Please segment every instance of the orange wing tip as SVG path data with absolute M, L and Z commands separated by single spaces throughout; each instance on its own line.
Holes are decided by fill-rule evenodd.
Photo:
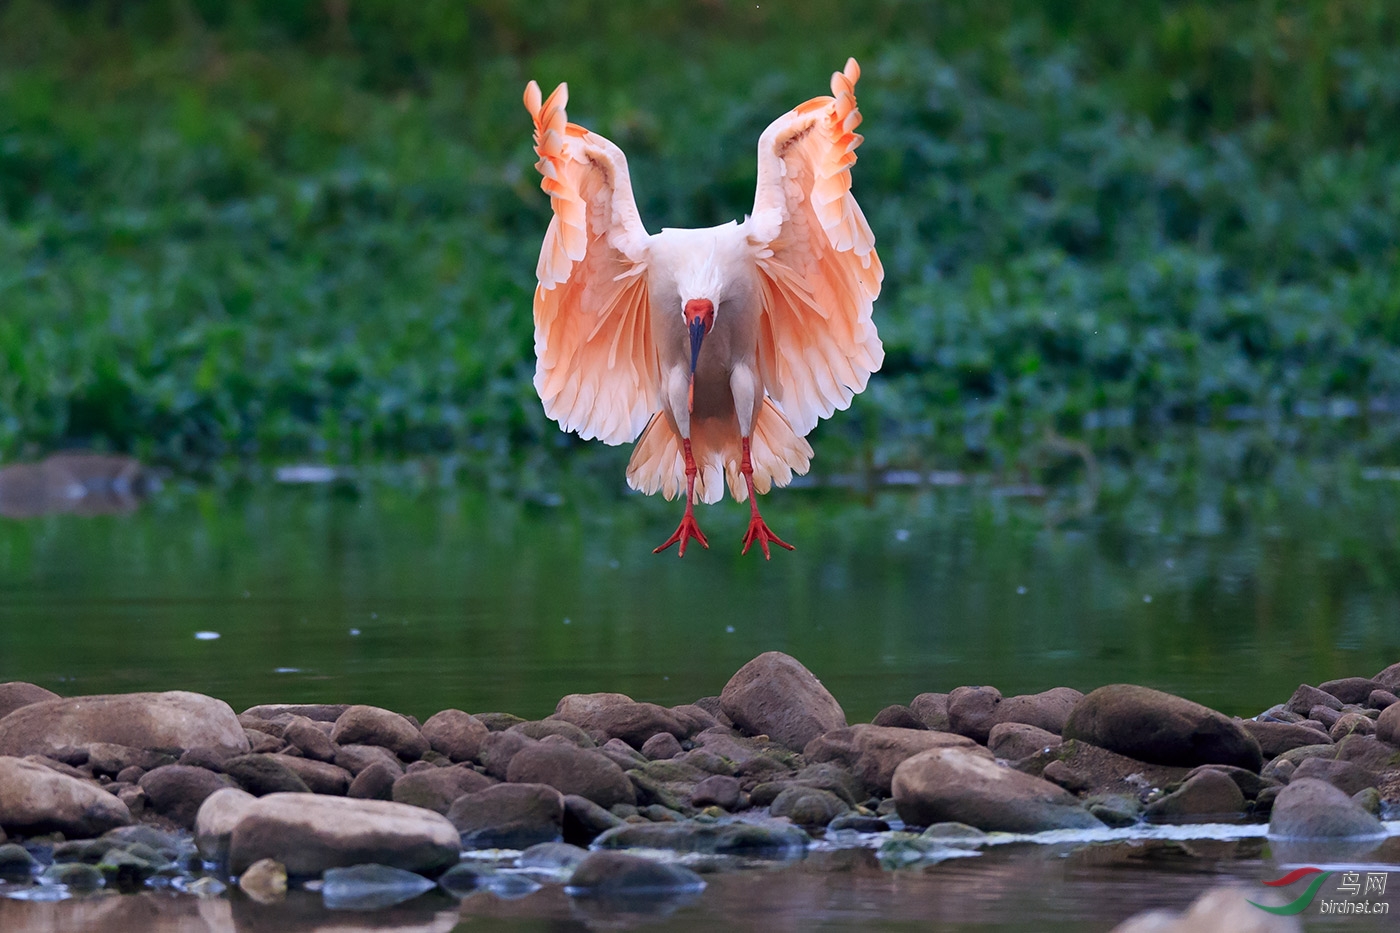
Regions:
M 523 101 L 526 108 L 532 118 L 536 118 L 541 106 L 541 92 L 539 86 L 536 81 L 530 80 L 525 89 L 523 97 Z

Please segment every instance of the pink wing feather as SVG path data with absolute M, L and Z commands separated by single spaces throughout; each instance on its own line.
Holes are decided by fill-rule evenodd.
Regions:
M 539 86 L 531 80 L 523 98 L 535 124 L 534 138 L 542 189 L 550 195 L 554 215 L 545 236 L 537 268 L 538 285 L 534 299 L 536 370 L 534 382 L 548 417 L 585 439 L 597 438 L 614 445 L 634 440 L 660 406 L 659 364 L 652 340 L 645 270 L 648 236 L 636 208 L 624 154 L 612 142 L 566 120 L 567 85 L 561 84 L 542 104 Z
M 806 435 L 820 419 L 846 407 L 879 368 L 885 355 L 870 314 L 884 275 L 872 233 L 851 192 L 851 168 L 863 137 L 855 132 L 861 120 L 853 89 L 860 75 L 856 60 L 849 59 L 843 72 L 832 74 L 832 97 L 813 98 L 773 122 L 760 137 L 758 179 L 754 211 L 748 222 L 751 240 L 757 248 L 763 305 L 759 341 L 759 366 L 767 391 L 799 436 Z

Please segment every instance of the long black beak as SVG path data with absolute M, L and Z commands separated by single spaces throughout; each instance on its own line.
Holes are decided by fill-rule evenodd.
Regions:
M 692 353 L 691 370 L 692 378 L 696 369 L 701 345 L 706 332 L 706 324 L 703 319 L 697 318 L 688 325 Z

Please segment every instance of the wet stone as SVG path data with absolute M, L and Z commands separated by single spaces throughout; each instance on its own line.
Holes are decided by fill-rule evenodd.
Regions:
M 734 822 L 717 824 L 691 823 L 629 824 L 609 830 L 598 837 L 593 844 L 594 849 L 656 848 L 713 855 L 740 855 L 758 858 L 789 859 L 802 855 L 810 841 L 808 835 L 796 826 L 784 823 L 763 824 Z
M 562 831 L 564 841 L 575 845 L 584 846 L 591 844 L 596 837 L 607 830 L 623 824 L 623 820 L 599 805 L 583 797 L 576 795 L 564 795 L 565 808 Z
M 799 826 L 810 827 L 826 826 L 832 820 L 849 812 L 852 807 L 831 791 L 799 785 L 789 785 L 769 804 L 769 814 L 775 817 L 786 817 Z
M 1296 778 L 1280 791 L 1274 802 L 1269 827 L 1270 836 L 1301 838 L 1342 838 L 1377 835 L 1385 831 L 1377 818 L 1363 809 L 1347 794 L 1330 783 L 1318 779 Z
M 1181 787 L 1148 805 L 1143 814 L 1146 819 L 1157 822 L 1221 822 L 1240 817 L 1245 807 L 1245 799 L 1237 784 L 1227 775 L 1216 770 L 1204 769 L 1196 772 L 1183 783 Z
M 596 851 L 591 853 L 576 867 L 565 889 L 573 896 L 596 896 L 640 892 L 651 893 L 667 891 L 697 892 L 705 888 L 705 882 L 696 872 L 679 865 L 665 863 L 621 852 Z
M 1285 706 L 1289 711 L 1307 716 L 1314 707 L 1320 705 L 1336 710 L 1340 710 L 1343 702 L 1327 692 L 1306 684 L 1300 684 Z
M 511 783 L 492 786 L 456 799 L 447 812 L 447 818 L 459 833 L 462 847 L 470 849 L 497 848 L 525 849 L 535 844 L 560 840 L 563 836 L 565 804 L 563 795 L 548 785 L 533 783 Z
M 41 866 L 23 846 L 13 843 L 0 844 L 0 880 L 16 881 L 28 878 L 40 870 Z
M 1300 762 L 1290 778 L 1290 783 L 1301 778 L 1314 778 L 1326 781 L 1348 795 L 1353 795 L 1367 788 L 1375 787 L 1378 782 L 1378 775 L 1350 761 L 1318 758 L 1312 758 Z
M 414 872 L 378 864 L 366 864 L 346 867 L 331 868 L 324 873 L 321 894 L 325 906 L 332 910 L 378 910 L 408 901 L 436 887 L 436 883 Z
M 740 782 L 734 777 L 716 774 L 705 778 L 695 785 L 690 797 L 690 804 L 695 807 L 703 807 L 713 805 L 721 807 L 731 812 L 737 809 L 741 794 Z

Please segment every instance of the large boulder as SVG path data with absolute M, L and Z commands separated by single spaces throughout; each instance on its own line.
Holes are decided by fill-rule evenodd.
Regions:
M 14 681 L 0 684 L 0 720 L 11 712 L 23 706 L 38 702 L 61 699 L 60 695 L 31 683 Z
M 804 749 L 803 756 L 812 762 L 836 762 L 848 769 L 863 783 L 868 792 L 889 797 L 894 771 L 904 760 L 930 748 L 949 747 L 976 747 L 976 743 L 968 737 L 947 732 L 858 724 L 825 733 L 811 740 Z
M 10 833 L 35 834 L 56 831 L 75 838 L 95 837 L 109 830 L 132 822 L 131 812 L 123 802 L 94 783 L 81 780 L 33 762 L 11 757 L 0 757 L 0 828 Z
M 446 816 L 460 834 L 462 846 L 469 849 L 488 848 L 504 848 L 523 849 L 538 843 L 562 839 L 566 806 L 564 795 L 549 785 L 533 783 L 497 784 L 454 800 Z
M 1117 684 L 1098 688 L 1083 698 L 1072 711 L 1061 732 L 1065 739 L 1078 739 L 1144 762 L 1189 767 L 1211 763 L 1228 764 L 1258 772 L 1264 763 L 1258 742 L 1235 720 L 1195 702 L 1146 687 L 1128 684 Z
M 236 875 L 260 859 L 271 858 L 281 862 L 292 877 L 318 876 L 328 868 L 373 863 L 427 874 L 454 865 L 459 857 L 459 833 L 443 815 L 428 810 L 388 801 L 352 799 L 311 794 L 279 793 L 261 797 L 245 808 L 234 826 L 229 843 L 229 871 Z
M 24 705 L 0 720 L 0 755 L 52 755 L 63 746 L 80 746 L 92 743 L 111 743 L 135 748 L 169 750 L 206 746 L 247 753 L 250 744 L 235 714 L 226 702 L 199 694 L 183 691 L 84 696 L 41 701 Z
M 752 734 L 766 734 L 774 741 L 794 751 L 801 751 L 814 737 L 847 726 L 846 716 L 840 705 L 815 676 L 795 659 L 781 652 L 771 651 L 760 655 L 746 664 L 731 677 L 720 695 L 721 709 L 736 725 Z
M 898 816 L 910 825 L 926 826 L 941 822 L 959 822 L 987 831 L 1031 833 L 1055 829 L 1096 828 L 1104 825 L 1084 808 L 1074 796 L 1050 782 L 997 764 L 990 754 L 983 749 L 935 748 L 906 759 L 895 771 L 892 788 Z
M 505 778 L 512 783 L 536 783 L 549 785 L 563 794 L 576 794 L 587 798 L 604 807 L 610 807 L 620 803 L 635 803 L 635 793 L 632 782 L 618 765 L 596 750 L 580 748 L 563 740 L 537 742 L 522 748 L 511 757 Z
M 656 704 L 639 702 L 621 693 L 568 694 L 559 701 L 552 718 L 572 723 L 590 733 L 599 733 L 608 738 L 619 738 L 638 750 L 652 736 L 663 733 L 682 739 L 690 732 L 677 716 L 669 710 Z
M 1376 817 L 1364 809 L 1346 793 L 1328 782 L 1314 778 L 1299 778 L 1289 783 L 1278 795 L 1273 805 L 1269 827 L 1270 836 L 1311 839 L 1325 839 L 1375 836 L 1385 833 L 1384 827 Z

